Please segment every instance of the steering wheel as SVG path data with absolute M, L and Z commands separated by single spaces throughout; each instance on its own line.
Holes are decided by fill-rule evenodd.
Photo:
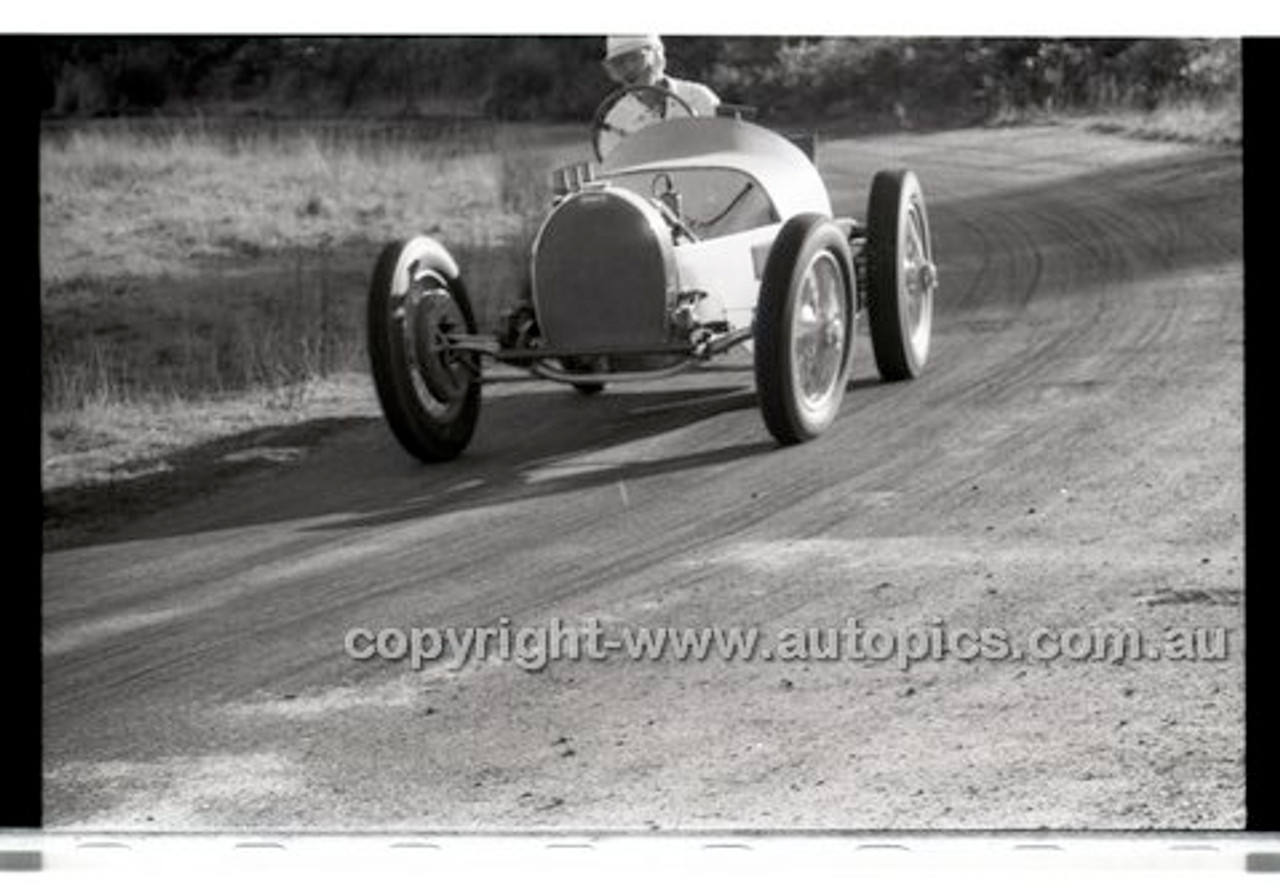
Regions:
M 641 129 L 647 122 L 636 125 L 629 128 L 609 121 L 609 117 L 619 102 L 628 95 L 649 93 L 661 98 L 665 105 L 666 99 L 674 100 L 683 110 L 688 117 L 697 116 L 688 102 L 671 90 L 661 86 L 638 84 L 620 88 L 605 98 L 597 108 L 593 118 L 592 129 L 592 145 L 597 159 L 602 161 L 605 153 L 604 138 L 608 135 L 612 135 L 612 143 L 609 148 L 625 137 Z

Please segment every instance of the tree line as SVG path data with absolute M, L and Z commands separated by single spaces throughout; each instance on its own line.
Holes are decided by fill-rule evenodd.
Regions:
M 40 104 L 47 117 L 91 117 L 148 114 L 221 114 L 278 117 L 351 116 L 482 116 L 510 120 L 582 120 L 611 87 L 600 65 L 601 38 L 578 36 L 459 36 L 258 37 L 236 36 L 45 38 L 41 44 Z M 669 71 L 708 83 L 727 101 L 755 106 L 771 117 L 809 118 L 839 114 L 889 126 L 929 126 L 974 123 L 1006 111 L 1126 107 L 1152 108 L 1164 102 L 1237 100 L 1241 84 L 1239 41 L 1210 39 L 884 38 L 675 36 L 666 38 Z

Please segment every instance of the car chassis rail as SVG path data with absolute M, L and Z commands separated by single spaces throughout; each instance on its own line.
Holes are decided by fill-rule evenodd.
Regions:
M 534 375 L 562 383 L 608 383 L 651 380 L 675 375 L 695 365 L 709 360 L 750 339 L 753 334 L 753 329 L 749 327 L 716 335 L 702 328 L 692 334 L 690 344 L 672 343 L 650 346 L 597 347 L 586 353 L 580 350 L 564 350 L 547 347 L 504 348 L 496 335 L 448 334 L 446 338 L 448 349 L 488 356 L 496 361 L 524 368 Z M 607 356 L 641 356 L 646 355 L 686 356 L 686 360 L 667 367 L 645 371 L 613 372 L 572 372 L 547 364 L 548 360 L 568 358 L 593 358 Z

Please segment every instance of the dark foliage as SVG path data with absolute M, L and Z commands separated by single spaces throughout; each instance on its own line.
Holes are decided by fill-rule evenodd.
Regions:
M 43 41 L 39 87 L 42 109 L 49 116 L 94 116 L 145 113 L 229 113 L 279 117 L 333 115 L 381 116 L 480 115 L 516 120 L 585 119 L 611 87 L 600 67 L 601 39 L 581 36 L 523 37 L 301 37 L 49 38 Z M 669 71 L 709 83 L 726 101 L 754 105 L 767 115 L 815 119 L 831 116 L 861 120 L 873 126 L 927 126 L 970 123 L 1003 111 L 1112 106 L 1147 108 L 1171 99 L 1220 97 L 1240 90 L 1239 45 L 1237 41 L 1182 39 L 841 38 L 676 36 L 666 40 Z

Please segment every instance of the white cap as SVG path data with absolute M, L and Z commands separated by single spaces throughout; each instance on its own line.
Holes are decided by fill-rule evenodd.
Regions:
M 606 38 L 605 60 L 636 50 L 644 48 L 649 48 L 661 53 L 663 49 L 663 43 L 658 35 L 638 35 L 636 36 L 611 36 Z

